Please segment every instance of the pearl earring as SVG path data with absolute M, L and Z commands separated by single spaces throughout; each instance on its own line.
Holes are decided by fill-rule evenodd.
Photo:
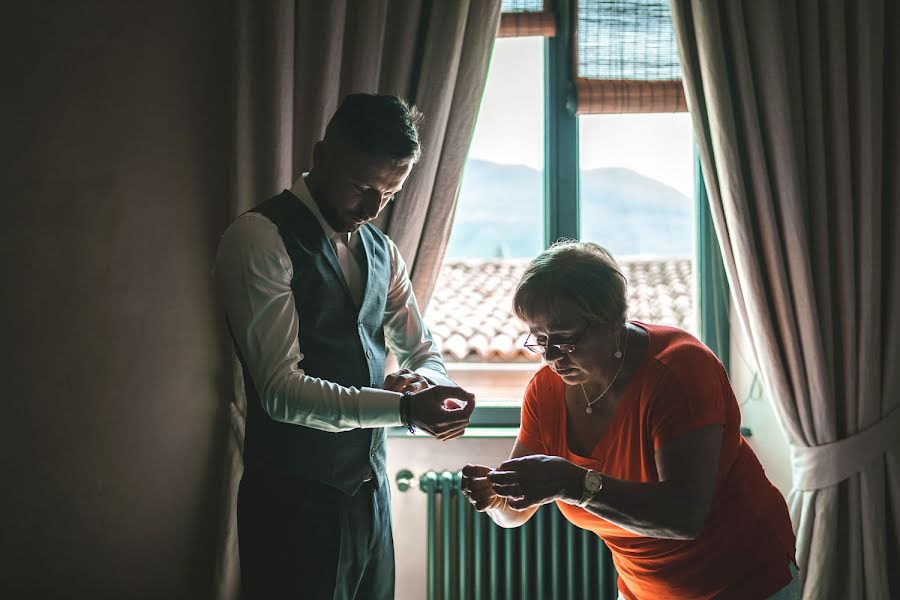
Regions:
M 617 332 L 616 348 L 616 352 L 615 350 L 614 356 L 617 360 L 622 358 L 622 352 L 620 348 L 619 347 L 619 336 Z

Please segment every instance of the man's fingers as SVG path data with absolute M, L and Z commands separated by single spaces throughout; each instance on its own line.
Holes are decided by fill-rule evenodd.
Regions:
M 439 420 L 434 426 L 437 429 L 441 431 L 446 431 L 451 429 L 455 429 L 461 426 L 468 426 L 470 419 L 457 415 L 453 415 L 452 418 L 447 418 Z
M 430 427 L 437 432 L 442 432 L 457 428 L 461 426 L 467 426 L 469 423 L 469 418 L 464 416 L 459 412 L 446 412 L 440 413 L 430 422 Z
M 422 429 L 431 436 L 439 439 L 443 439 L 449 435 L 458 431 L 464 431 L 468 424 L 468 422 L 460 422 L 462 423 L 451 424 L 429 425 L 422 425 Z
M 444 411 L 456 414 L 460 414 L 466 417 L 470 417 L 476 406 L 476 402 L 473 396 L 473 398 L 465 400 L 456 398 L 448 398 L 443 401 L 443 409 Z
M 404 380 L 398 385 L 398 389 L 395 391 L 404 392 L 408 392 L 415 393 L 427 389 L 428 385 L 427 381 L 423 380 Z
M 385 379 L 384 388 L 392 391 L 403 392 L 410 392 L 414 393 L 428 388 L 428 381 L 423 376 L 408 369 L 403 369 L 387 375 Z
M 470 417 L 474 410 L 476 405 L 475 399 L 464 401 L 454 398 L 449 398 L 443 401 L 443 410 L 450 413 L 461 415 L 466 417 Z
M 464 434 L 465 429 L 469 424 L 469 417 L 471 410 L 468 404 L 474 399 L 473 395 L 457 387 L 445 386 L 434 386 L 415 394 L 415 401 L 411 407 L 411 412 L 414 416 L 416 424 L 429 434 L 440 440 L 445 441 L 457 438 Z M 454 403 L 457 399 L 467 403 L 466 407 L 458 408 L 450 408 L 449 404 Z
M 467 425 L 463 425 L 458 427 L 452 428 L 445 431 L 440 434 L 440 439 L 446 441 L 460 437 L 464 434 L 467 427 Z
M 428 386 L 428 381 L 420 375 L 413 373 L 401 375 L 398 379 L 402 384 L 404 388 L 404 391 L 414 392 L 426 389 Z
M 464 434 L 467 424 L 447 429 L 440 434 L 439 437 L 442 441 L 448 441 L 460 437 Z
M 462 435 L 469 424 L 467 420 L 443 424 L 437 427 L 437 436 L 440 439 L 445 441 L 449 439 L 453 439 Z
M 409 384 L 409 391 L 414 393 L 428 388 L 429 384 L 427 380 L 423 379 L 419 379 L 414 381 Z
M 470 399 L 466 400 L 466 404 L 463 408 L 463 413 L 468 417 L 470 417 L 476 406 L 476 402 L 473 394 L 473 396 Z
M 450 404 L 442 404 L 440 409 L 443 414 L 442 418 L 446 420 L 468 420 L 472 411 L 466 412 L 466 407 L 462 406 L 457 406 Z M 455 402 L 454 400 L 450 400 L 451 403 Z
M 470 400 L 474 400 L 475 396 L 471 393 L 464 390 L 462 388 L 450 386 L 436 386 L 430 389 L 434 391 L 432 392 L 444 399 L 452 398 L 466 402 Z
M 463 433 L 468 425 L 468 420 L 445 423 L 444 422 L 437 424 L 423 425 L 422 429 L 431 436 L 441 440 L 449 439 L 452 436 L 457 437 Z

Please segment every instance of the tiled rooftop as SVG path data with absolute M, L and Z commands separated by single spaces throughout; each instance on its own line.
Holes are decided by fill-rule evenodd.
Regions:
M 484 260 L 447 260 L 444 264 L 427 313 L 427 320 L 446 362 L 538 362 L 540 358 L 521 347 L 529 332 L 512 311 L 512 296 L 519 279 L 530 261 L 523 259 L 488 259 Z M 619 259 L 628 283 L 629 318 L 656 324 L 671 325 L 690 331 L 694 330 L 692 261 L 688 259 L 656 258 Z

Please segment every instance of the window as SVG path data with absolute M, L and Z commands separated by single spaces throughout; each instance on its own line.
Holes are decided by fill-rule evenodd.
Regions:
M 528 331 L 512 312 L 512 293 L 528 261 L 560 236 L 596 242 L 608 248 L 622 264 L 629 282 L 629 318 L 681 327 L 699 335 L 695 286 L 698 252 L 709 252 L 709 224 L 702 213 L 702 189 L 698 189 L 690 118 L 686 111 L 680 81 L 671 79 L 673 43 L 667 2 L 650 0 L 560 0 L 552 4 L 558 13 L 554 22 L 528 20 L 538 12 L 507 19 L 505 2 L 500 36 L 542 31 L 546 37 L 502 37 L 497 40 L 463 179 L 451 239 L 427 316 L 452 378 L 478 395 L 480 401 L 472 422 L 477 425 L 517 425 L 520 396 L 541 360 L 521 347 Z M 573 65 L 573 10 L 583 48 L 597 48 L 587 38 L 595 32 L 641 46 L 625 50 L 629 81 L 585 79 L 593 74 L 583 64 Z M 665 61 L 664 71 L 640 62 Z M 640 72 L 651 73 L 646 81 L 630 81 Z M 597 14 L 611 15 L 609 23 L 597 23 Z M 604 69 L 615 68 L 617 61 L 608 59 Z M 549 4 L 532 1 L 534 11 Z M 607 46 L 599 55 L 608 56 L 612 50 Z M 580 57 L 592 55 L 579 47 Z M 634 34 L 627 28 L 643 28 Z
M 527 334 L 511 308 L 514 287 L 528 261 L 544 249 L 544 39 L 540 37 L 511 37 L 497 40 L 461 186 L 453 228 L 441 272 L 426 317 L 444 356 L 450 377 L 460 385 L 477 393 L 481 413 L 484 402 L 518 403 L 525 385 L 540 363 L 539 358 L 521 347 Z
M 462 181 L 454 225 L 447 251 L 447 259 L 531 258 L 543 249 L 543 156 L 544 150 L 543 37 L 499 38 L 495 44 L 487 81 Z

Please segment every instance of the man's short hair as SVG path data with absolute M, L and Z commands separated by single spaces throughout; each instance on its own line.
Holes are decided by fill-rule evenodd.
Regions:
M 365 94 L 349 94 L 342 102 L 328 124 L 325 136 L 326 140 L 333 136 L 338 135 L 357 150 L 373 156 L 384 157 L 400 162 L 417 162 L 421 154 L 419 139 L 419 124 L 422 119 L 422 115 L 415 106 L 396 96 Z

